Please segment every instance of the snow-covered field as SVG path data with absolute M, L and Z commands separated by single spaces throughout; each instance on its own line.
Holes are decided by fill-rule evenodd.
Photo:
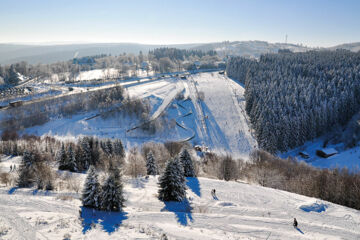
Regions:
M 239 182 L 228 182 L 203 178 L 187 178 L 187 203 L 160 202 L 157 198 L 157 176 L 147 179 L 143 178 L 135 179 L 125 179 L 125 188 L 126 206 L 123 213 L 115 213 L 95 212 L 82 208 L 82 218 L 80 218 L 81 202 L 79 198 L 80 194 L 60 192 L 46 192 L 33 189 L 17 189 L 0 186 L 0 239 L 62 239 L 68 233 L 72 239 L 160 239 L 161 234 L 166 234 L 169 239 L 340 239 L 360 239 L 360 212 L 355 210 L 327 202 L 286 192 Z M 299 221 L 298 229 L 293 228 L 292 223 L 294 216 Z M 79 184 L 83 186 L 84 175 L 78 173 Z M 210 193 L 212 188 L 216 188 L 216 197 L 212 197 Z M 7 159 L 2 165 L 12 163 L 13 159 Z
M 142 80 L 123 83 L 131 97 L 147 98 L 152 106 L 151 119 L 155 119 L 164 113 L 168 121 L 176 121 L 177 125 L 172 128 L 153 134 L 148 134 L 137 131 L 126 132 L 127 130 L 139 124 L 137 120 L 128 117 L 122 118 L 103 119 L 100 117 L 89 120 L 85 119 L 98 114 L 95 112 L 76 115 L 69 119 L 55 119 L 43 125 L 30 128 L 25 130 L 26 134 L 51 135 L 59 137 L 72 137 L 82 135 L 94 135 L 109 138 L 117 137 L 122 139 L 126 145 L 134 145 L 149 141 L 165 142 L 170 140 L 175 141 L 181 141 L 188 140 L 195 144 L 207 146 L 210 150 L 222 153 L 230 153 L 236 157 L 247 158 L 251 150 L 257 145 L 251 134 L 244 109 L 244 88 L 229 78 L 216 72 L 191 74 L 185 79 L 173 77 L 154 80 Z M 175 100 L 178 93 L 184 93 L 184 100 Z M 202 92 L 204 96 L 203 102 L 198 100 Z M 92 90 L 101 89 L 101 87 Z

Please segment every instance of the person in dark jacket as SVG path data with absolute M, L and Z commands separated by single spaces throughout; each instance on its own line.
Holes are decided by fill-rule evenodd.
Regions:
M 293 225 L 296 229 L 298 225 L 298 223 L 296 219 L 295 217 L 294 219 Z

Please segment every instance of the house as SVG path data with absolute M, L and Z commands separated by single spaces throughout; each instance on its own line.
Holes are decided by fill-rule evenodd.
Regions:
M 183 75 L 179 78 L 183 79 L 187 79 L 185 75 Z
M 322 149 L 316 150 L 316 155 L 324 158 L 327 158 L 334 155 L 338 153 L 338 151 L 333 148 L 324 148 Z
M 10 106 L 13 107 L 17 107 L 22 105 L 23 103 L 24 102 L 20 100 L 18 101 L 14 101 L 9 103 Z
M 224 75 L 225 73 L 225 71 L 219 71 L 219 74 Z
M 307 159 L 311 156 L 307 153 L 308 152 L 302 151 L 300 152 L 299 153 L 299 154 L 302 158 Z

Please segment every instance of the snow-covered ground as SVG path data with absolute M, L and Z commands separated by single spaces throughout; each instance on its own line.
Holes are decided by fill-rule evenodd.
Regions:
M 171 128 L 166 128 L 162 131 L 152 134 L 144 133 L 138 130 L 126 132 L 139 124 L 139 120 L 129 117 L 119 117 L 108 119 L 103 119 L 99 117 L 89 120 L 85 120 L 97 114 L 97 112 L 84 113 L 76 115 L 69 119 L 55 119 L 43 125 L 30 128 L 25 130 L 27 134 L 48 135 L 71 138 L 83 135 L 94 135 L 109 138 L 120 138 L 128 145 L 134 145 L 149 141 L 165 142 L 170 140 L 175 141 L 183 141 L 188 140 L 195 144 L 208 146 L 210 150 L 225 154 L 230 153 L 236 157 L 247 158 L 251 150 L 256 146 L 256 142 L 252 136 L 248 126 L 248 122 L 244 108 L 244 88 L 236 82 L 217 72 L 192 74 L 185 79 L 174 77 L 153 80 L 145 79 L 130 81 L 121 83 L 127 90 L 130 96 L 148 99 L 152 107 L 151 119 L 155 119 L 162 115 L 169 121 L 173 121 L 177 124 Z M 91 91 L 111 87 L 110 85 L 91 88 Z M 180 92 L 184 94 L 184 100 L 175 99 Z M 203 101 L 198 100 L 202 92 L 205 97 Z
M 336 145 L 330 144 L 326 147 L 336 149 L 338 153 L 334 155 L 327 158 L 323 158 L 316 155 L 316 150 L 321 150 L 323 145 L 323 140 L 319 138 L 312 141 L 307 141 L 304 145 L 297 148 L 291 150 L 285 153 L 280 154 L 280 157 L 285 158 L 289 156 L 295 157 L 301 161 L 305 161 L 309 164 L 315 167 L 324 168 L 347 168 L 351 171 L 360 171 L 360 145 L 350 149 L 345 149 L 342 143 Z M 303 158 L 298 154 L 301 152 L 305 152 L 309 154 L 309 158 L 307 159 Z
M 62 239 L 65 234 L 70 234 L 71 239 L 159 239 L 162 234 L 166 234 L 169 239 L 341 239 L 359 239 L 360 233 L 360 212 L 352 209 L 316 199 L 286 192 L 239 182 L 228 182 L 203 178 L 187 178 L 187 203 L 162 202 L 157 199 L 157 177 L 148 178 L 126 179 L 124 188 L 126 200 L 124 213 L 105 213 L 82 209 L 82 219 L 80 215 L 81 203 L 79 199 L 81 194 L 61 192 L 46 192 L 33 189 L 19 189 L 2 186 L 0 190 L 0 239 Z M 78 173 L 79 185 L 83 186 L 84 175 Z M 293 228 L 292 223 L 294 216 L 299 224 L 297 229 Z M 0 165 L 13 163 L 13 159 L 6 159 Z M 216 188 L 216 197 L 212 197 L 211 192 L 212 188 Z

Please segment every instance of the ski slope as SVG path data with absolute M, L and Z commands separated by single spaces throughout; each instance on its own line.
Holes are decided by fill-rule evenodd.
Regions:
M 286 192 L 239 182 L 228 182 L 203 178 L 187 178 L 187 203 L 162 202 L 157 199 L 157 177 L 148 178 L 126 179 L 124 188 L 126 201 L 123 213 L 107 213 L 83 209 L 81 214 L 84 219 L 79 218 L 81 205 L 79 194 L 73 193 L 38 191 L 34 189 L 12 189 L 0 186 L 0 239 L 62 239 L 65 234 L 70 234 L 72 239 L 160 239 L 161 234 L 166 234 L 169 239 L 306 239 L 358 239 L 360 235 L 360 212 L 355 210 L 327 202 Z M 292 221 L 295 216 L 299 222 L 298 229 L 293 228 Z M 212 197 L 210 193 L 212 188 L 216 188 L 216 197 Z M 73 196 L 67 200 L 60 199 L 67 195 Z M 81 187 L 84 176 L 79 176 Z
M 172 128 L 165 128 L 161 131 L 154 134 L 148 134 L 139 130 L 128 132 L 129 129 L 135 128 L 141 123 L 136 119 L 129 117 L 118 117 L 111 119 L 103 119 L 99 117 L 90 120 L 86 119 L 96 116 L 97 112 L 82 113 L 67 119 L 54 119 L 43 125 L 25 129 L 26 134 L 50 135 L 62 138 L 74 138 L 84 135 L 90 135 L 108 138 L 120 138 L 126 142 L 125 146 L 133 146 L 148 141 L 162 142 L 171 141 L 189 141 L 193 144 L 206 146 L 212 151 L 224 154 L 229 153 L 236 157 L 248 158 L 249 153 L 257 145 L 248 126 L 248 122 L 244 107 L 244 88 L 236 82 L 217 72 L 190 74 L 185 80 L 177 77 L 164 78 L 153 81 L 136 81 L 124 84 L 130 96 L 148 100 L 152 107 L 150 120 L 154 120 L 164 115 L 168 122 L 175 122 Z M 181 100 L 175 98 L 179 93 L 183 93 L 185 99 Z M 203 100 L 198 100 L 201 93 L 205 96 Z

